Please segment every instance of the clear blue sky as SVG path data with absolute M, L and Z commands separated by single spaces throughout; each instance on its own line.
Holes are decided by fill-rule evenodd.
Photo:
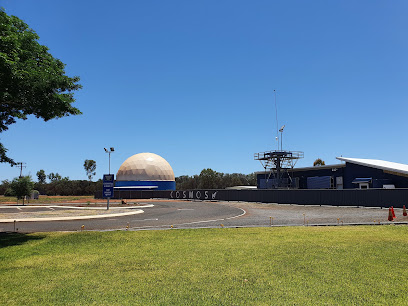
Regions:
M 253 153 L 276 149 L 276 127 L 273 90 L 277 91 L 279 127 L 286 124 L 283 140 L 284 149 L 304 151 L 305 157 L 296 166 L 310 166 L 318 156 L 328 164 L 337 163 L 336 156 L 380 159 L 408 164 L 408 102 L 408 1 L 214 1 L 109 1 L 1 0 L 0 5 L 10 14 L 18 16 L 39 34 L 41 43 L 48 46 L 52 55 L 65 62 L 68 76 L 80 75 L 83 89 L 77 92 L 75 104 L 84 114 L 45 122 L 34 118 L 16 123 L 0 136 L 0 140 L 15 160 L 28 163 L 24 173 L 34 176 L 39 169 L 44 169 L 46 173 L 57 172 L 72 179 L 86 179 L 83 163 L 86 158 L 97 161 L 97 179 L 108 171 L 108 156 L 102 148 L 113 146 L 117 151 L 112 154 L 111 167 L 115 174 L 125 159 L 136 153 L 151 152 L 161 155 L 172 165 L 176 176 L 199 174 L 203 167 L 226 173 L 249 173 L 262 170 L 260 163 L 253 160 Z M 0 180 L 17 177 L 20 171 L 5 164 L 0 164 Z

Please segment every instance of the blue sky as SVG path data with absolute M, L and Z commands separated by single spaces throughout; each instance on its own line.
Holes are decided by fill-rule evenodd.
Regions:
M 44 169 L 46 173 L 57 172 L 72 179 L 86 179 L 83 163 L 86 158 L 97 161 L 97 178 L 108 171 L 108 156 L 102 148 L 113 146 L 116 150 L 111 157 L 111 168 L 115 174 L 125 159 L 136 153 L 149 152 L 159 154 L 171 164 L 176 176 L 199 174 L 203 167 L 226 173 L 249 173 L 262 170 L 260 163 L 253 160 L 253 153 L 276 149 L 276 125 L 273 89 L 277 90 L 278 126 L 286 125 L 283 137 L 283 149 L 304 151 L 305 158 L 296 165 L 302 167 L 311 166 L 318 156 L 328 164 L 337 163 L 336 156 L 380 159 L 407 164 L 408 62 L 408 1 L 114 1 L 1 0 L 0 4 L 9 14 L 18 16 L 39 34 L 41 43 L 48 46 L 53 56 L 65 62 L 68 76 L 80 75 L 83 89 L 76 93 L 76 105 L 84 114 L 46 122 L 33 118 L 18 122 L 0 135 L 0 140 L 15 160 L 28 163 L 24 173 L 34 176 L 38 170 Z M 0 164 L 0 180 L 17 177 L 20 171 L 5 164 Z

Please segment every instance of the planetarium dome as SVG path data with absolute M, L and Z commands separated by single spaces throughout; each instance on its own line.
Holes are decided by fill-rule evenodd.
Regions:
M 153 153 L 139 153 L 130 157 L 124 161 L 117 172 L 115 188 L 126 189 L 145 189 L 168 190 L 175 190 L 175 178 L 173 170 L 169 163 L 165 159 L 158 155 Z

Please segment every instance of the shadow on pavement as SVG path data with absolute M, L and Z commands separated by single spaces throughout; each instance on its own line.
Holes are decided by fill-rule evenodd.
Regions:
M 12 233 L 0 232 L 0 248 L 8 247 L 12 246 L 21 245 L 31 240 L 39 240 L 45 238 L 45 235 L 31 234 L 16 233 Z

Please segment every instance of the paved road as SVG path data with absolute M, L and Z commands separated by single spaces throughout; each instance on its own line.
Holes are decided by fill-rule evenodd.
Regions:
M 151 202 L 154 206 L 150 208 L 143 208 L 144 213 L 136 215 L 110 218 L 82 220 L 56 221 L 17 222 L 16 227 L 19 232 L 34 232 L 57 231 L 79 231 L 84 224 L 85 230 L 96 230 L 125 229 L 128 224 L 131 229 L 152 228 L 169 228 L 172 224 L 174 227 L 183 225 L 216 222 L 242 215 L 244 211 L 238 207 L 234 207 L 220 203 L 208 202 L 192 202 L 188 201 L 172 202 L 165 201 L 161 202 Z M 0 232 L 5 231 L 14 231 L 14 223 L 0 223 Z M 15 212 L 13 207 L 6 209 L 1 209 L 1 213 L 8 212 Z M 34 208 L 25 207 L 24 211 L 30 210 L 35 212 Z M 44 210 L 44 208 L 35 208 L 39 210 Z
M 98 230 L 125 229 L 129 222 L 129 230 L 154 229 L 183 228 L 218 227 L 230 227 L 272 226 L 334 225 L 351 224 L 388 224 L 388 209 L 353 207 L 287 205 L 237 202 L 219 202 L 169 201 L 147 202 L 155 205 L 150 208 L 144 208 L 144 213 L 136 215 L 101 219 L 62 221 L 32 222 L 19 222 L 16 226 L 20 232 L 65 231 L 79 231 L 84 224 L 86 230 Z M 394 209 L 397 216 L 396 222 L 408 224 L 408 217 L 402 217 L 402 209 Z M 14 223 L 0 223 L 0 231 L 14 231 Z

